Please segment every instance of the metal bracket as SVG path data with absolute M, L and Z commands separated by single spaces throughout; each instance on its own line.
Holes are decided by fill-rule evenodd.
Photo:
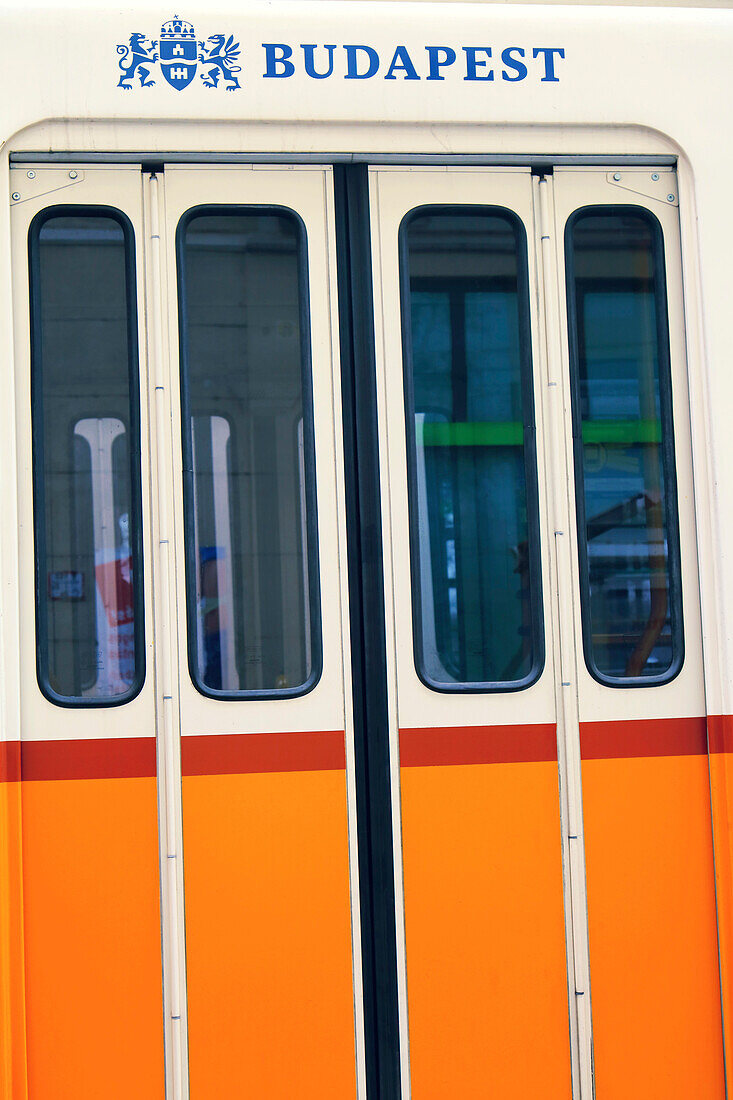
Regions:
M 31 199 L 36 199 L 40 197 L 77 184 L 84 180 L 85 173 L 79 169 L 60 169 L 31 168 L 27 169 L 12 169 L 10 173 L 11 189 L 11 206 L 15 206 Z
M 606 177 L 609 184 L 653 200 L 661 202 L 665 205 L 679 207 L 679 201 L 676 172 L 666 169 L 650 170 L 629 170 L 608 172 Z

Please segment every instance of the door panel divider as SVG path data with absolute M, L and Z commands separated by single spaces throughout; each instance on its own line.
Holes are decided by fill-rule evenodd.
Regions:
M 551 565 L 553 572 L 553 642 L 556 652 L 556 698 L 558 755 L 563 833 L 567 958 L 573 1052 L 573 1091 L 578 1100 L 591 1100 L 595 1096 L 589 960 L 580 749 L 577 649 L 574 621 L 574 592 L 568 475 L 564 472 L 573 468 L 566 450 L 566 385 L 562 360 L 558 304 L 552 176 L 542 175 L 535 182 L 538 247 L 538 271 L 544 335 L 543 404 L 548 433 L 546 460 L 549 467 L 551 542 Z
M 366 165 L 337 166 L 334 171 L 338 280 L 346 489 L 346 510 L 354 722 L 367 1090 L 368 1100 L 398 1100 L 401 1094 L 394 871 L 389 745 L 384 589 L 381 522 L 368 181 Z
M 161 251 L 161 209 L 163 200 L 157 175 L 153 172 L 144 179 L 149 221 L 146 234 L 149 263 L 147 279 L 152 306 L 147 312 L 149 372 L 151 385 L 151 431 L 154 441 L 157 523 L 156 551 L 154 573 L 156 633 L 159 647 L 156 664 L 157 745 L 161 858 L 161 903 L 163 959 L 167 1094 L 171 1100 L 186 1100 L 188 1093 L 187 1027 L 182 852 L 180 725 L 177 697 L 177 676 L 174 670 L 175 616 L 171 603 L 171 586 L 174 575 L 170 477 L 171 428 L 170 386 L 162 327 L 165 316 Z

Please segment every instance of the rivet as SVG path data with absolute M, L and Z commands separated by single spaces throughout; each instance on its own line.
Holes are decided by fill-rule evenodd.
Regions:
M 21 197 L 19 192 L 13 192 L 11 198 L 16 201 L 20 199 L 20 197 Z
M 618 173 L 614 173 L 613 176 L 613 180 L 617 182 L 621 180 L 621 175 Z
M 27 173 L 27 178 L 30 179 L 35 179 L 36 175 L 35 171 L 31 170 L 30 169 Z
M 667 201 L 670 202 L 674 202 L 675 200 L 675 195 L 671 193 L 667 195 Z
M 652 173 L 651 178 L 655 182 L 659 180 L 659 178 L 660 178 L 658 173 Z
M 70 179 L 77 179 L 79 174 L 75 171 L 70 171 L 68 174 Z

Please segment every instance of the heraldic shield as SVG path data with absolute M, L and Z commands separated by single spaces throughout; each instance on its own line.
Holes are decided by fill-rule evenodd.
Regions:
M 197 45 L 194 26 L 190 23 L 177 17 L 165 22 L 161 28 L 159 44 L 161 68 L 166 81 L 177 90 L 181 90 L 189 85 L 195 76 L 198 58 Z

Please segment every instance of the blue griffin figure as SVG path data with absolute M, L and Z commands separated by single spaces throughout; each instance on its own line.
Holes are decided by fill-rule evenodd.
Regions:
M 134 33 L 130 36 L 129 45 L 118 44 L 116 48 L 120 59 L 118 63 L 122 73 L 117 86 L 126 90 L 131 90 L 134 76 L 136 71 L 142 87 L 151 87 L 155 85 L 155 81 L 150 78 L 150 70 L 147 66 L 154 64 L 159 58 L 155 48 L 159 43 L 151 39 L 146 47 L 146 35 L 139 33 Z
M 232 91 L 240 88 L 240 82 L 234 74 L 241 72 L 241 66 L 234 63 L 240 56 L 240 47 L 239 42 L 235 42 L 232 34 L 227 38 L 222 34 L 216 34 L 208 37 L 207 42 L 213 44 L 207 48 L 205 41 L 199 41 L 199 60 L 202 64 L 202 71 L 201 75 L 204 85 L 209 88 L 217 88 L 221 76 L 225 79 L 227 91 Z

